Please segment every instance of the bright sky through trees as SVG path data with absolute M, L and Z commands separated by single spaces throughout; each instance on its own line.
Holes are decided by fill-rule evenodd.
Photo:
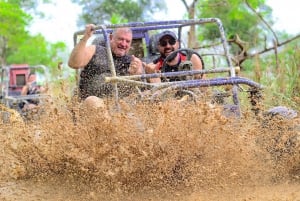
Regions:
M 56 5 L 39 6 L 39 10 L 45 13 L 46 18 L 42 20 L 35 20 L 31 28 L 31 32 L 35 34 L 39 32 L 43 35 L 51 42 L 63 41 L 69 46 L 73 47 L 73 32 L 80 30 L 76 26 L 77 16 L 80 12 L 79 6 L 73 4 L 68 0 L 60 1 L 62 0 L 54 0 L 56 3 Z M 273 8 L 273 15 L 276 22 L 273 28 L 280 31 L 284 30 L 291 34 L 296 34 L 300 32 L 300 27 L 297 21 L 300 17 L 300 12 L 297 11 L 300 7 L 300 0 L 267 0 L 267 4 Z M 168 14 L 162 13 L 163 17 L 160 15 L 159 19 L 169 20 L 173 20 L 182 19 L 183 14 L 185 13 L 185 9 L 182 4 L 181 0 L 166 0 L 168 7 Z

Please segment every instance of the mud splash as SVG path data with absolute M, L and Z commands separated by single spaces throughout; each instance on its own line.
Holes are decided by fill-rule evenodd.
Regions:
M 122 110 L 118 112 L 114 111 L 112 102 L 108 102 L 111 117 L 104 116 L 102 111 L 83 113 L 64 105 L 49 105 L 42 115 L 34 121 L 21 122 L 1 123 L 1 131 L 0 142 L 2 148 L 0 153 L 1 175 L 0 197 L 5 200 L 13 200 L 17 199 L 28 200 L 236 200 L 272 200 L 284 185 L 288 185 L 291 190 L 278 200 L 297 200 L 300 196 L 300 155 L 299 130 L 293 128 L 300 124 L 297 119 L 292 121 L 278 118 L 268 119 L 259 119 L 250 113 L 245 113 L 241 119 L 231 118 L 225 118 L 218 107 L 203 103 L 169 101 L 162 103 L 141 103 L 129 104 L 121 101 Z M 260 193 L 270 187 L 269 196 Z

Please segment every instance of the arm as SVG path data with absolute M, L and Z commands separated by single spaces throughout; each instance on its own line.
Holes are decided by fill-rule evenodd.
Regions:
M 39 86 L 39 93 L 47 93 L 48 91 L 48 84 L 44 85 L 46 86 Z
M 151 74 L 156 73 L 156 64 L 152 63 L 147 64 L 143 63 L 145 67 L 145 71 L 147 74 Z M 160 83 L 161 81 L 161 79 L 159 78 L 150 78 L 149 77 L 148 82 L 153 83 Z
M 193 54 L 191 58 L 191 61 L 193 65 L 193 69 L 196 70 L 202 70 L 203 68 L 201 59 L 195 54 Z M 199 74 L 194 76 L 196 77 L 194 78 L 199 79 L 203 79 L 205 78 L 205 74 L 201 75 L 202 74 Z
M 21 95 L 27 95 L 29 88 L 28 84 L 27 84 L 25 85 L 24 85 L 21 91 Z
M 85 32 L 83 37 L 80 41 L 80 42 L 76 44 L 76 45 L 72 51 L 70 56 L 69 59 L 68 64 L 70 67 L 75 69 L 82 68 L 87 65 L 90 60 L 94 54 L 96 50 L 96 49 L 95 45 L 86 46 L 86 44 L 89 38 L 92 36 L 93 32 L 95 26 L 92 24 L 90 24 L 86 26 Z

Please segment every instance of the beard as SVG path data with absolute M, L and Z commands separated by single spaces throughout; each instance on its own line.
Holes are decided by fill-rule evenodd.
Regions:
M 165 59 L 175 51 L 175 49 L 173 48 L 165 48 L 164 51 L 163 55 L 162 53 L 162 58 Z M 167 62 L 169 62 L 175 59 L 177 55 L 178 54 L 174 54 L 170 57 L 169 57 Z

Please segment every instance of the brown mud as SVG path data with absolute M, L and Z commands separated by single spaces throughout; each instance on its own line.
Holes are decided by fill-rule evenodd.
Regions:
M 0 159 L 0 200 L 142 200 L 191 200 L 195 201 L 218 200 L 300 200 L 300 148 L 299 119 L 288 120 L 280 118 L 269 119 L 255 116 L 250 112 L 244 112 L 242 118 L 225 118 L 218 107 L 203 103 L 168 101 L 162 103 L 141 103 L 131 104 L 121 103 L 121 112 L 113 111 L 113 103 L 110 104 L 110 119 L 100 111 L 79 112 L 66 105 L 48 105 L 46 110 L 35 120 L 21 121 L 15 117 L 10 123 L 0 123 Z

